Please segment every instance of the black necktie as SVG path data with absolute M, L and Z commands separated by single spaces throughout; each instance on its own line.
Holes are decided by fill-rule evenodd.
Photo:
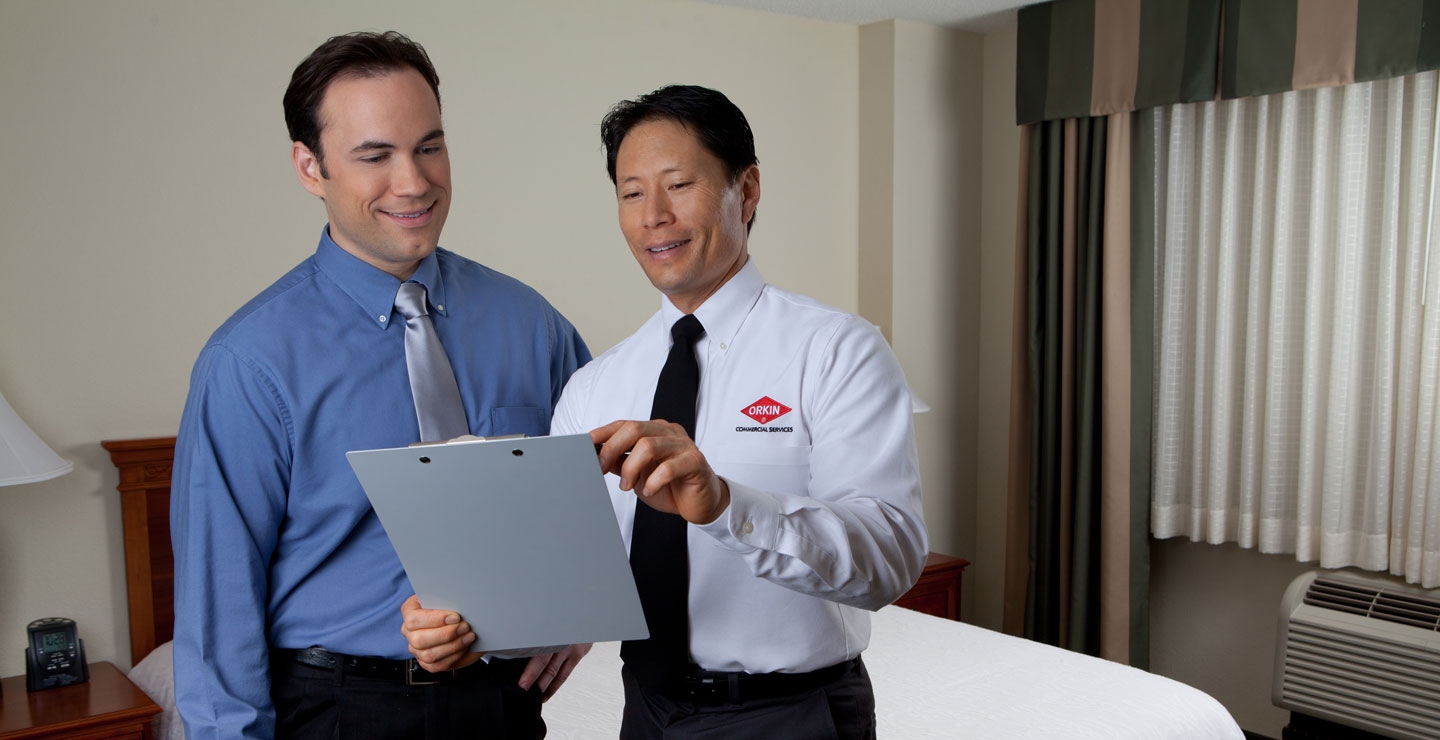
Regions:
M 648 640 L 622 642 L 621 655 L 626 664 L 646 686 L 662 687 L 689 666 L 688 635 L 688 559 L 686 522 L 679 515 L 660 512 L 641 501 L 637 501 L 630 550 L 630 562 L 650 635 Z M 704 334 L 703 325 L 692 315 L 685 315 L 671 329 L 673 344 L 659 376 L 650 417 L 680 424 L 693 440 L 695 431 L 699 370 L 694 348 L 695 341 Z

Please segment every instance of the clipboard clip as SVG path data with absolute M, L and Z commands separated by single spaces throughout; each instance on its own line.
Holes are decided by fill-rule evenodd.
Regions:
M 601 451 L 604 443 L 595 443 L 594 447 L 597 457 Z M 628 457 L 631 453 L 628 449 L 627 451 L 623 452 L 621 456 L 624 457 Z
M 418 447 L 442 445 L 455 443 L 496 441 L 528 438 L 526 434 L 521 433 L 519 434 L 488 436 L 485 437 L 467 434 L 447 440 L 421 441 L 410 443 L 408 447 Z

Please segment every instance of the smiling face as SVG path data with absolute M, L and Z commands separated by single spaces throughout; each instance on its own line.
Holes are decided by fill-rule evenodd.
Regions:
M 428 83 L 416 70 L 405 68 L 374 77 L 346 76 L 332 81 L 319 108 L 320 142 L 325 157 L 323 165 L 303 143 L 292 143 L 292 161 L 303 186 L 325 202 L 331 238 L 346 252 L 404 281 L 413 274 L 420 261 L 435 250 L 448 212 L 451 186 L 449 162 L 438 102 Z
M 752 164 L 731 181 L 721 160 L 713 154 L 681 123 L 668 119 L 655 119 L 635 125 L 621 142 L 616 158 L 616 186 L 620 226 L 633 254 L 653 285 L 684 313 L 691 313 L 742 268 L 747 258 L 746 224 L 753 214 L 760 195 L 758 166 Z

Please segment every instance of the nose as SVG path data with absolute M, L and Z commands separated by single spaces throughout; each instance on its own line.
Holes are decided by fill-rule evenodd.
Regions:
M 394 158 L 395 166 L 392 172 L 392 190 L 396 195 L 405 196 L 416 196 L 424 194 L 428 190 L 429 181 L 414 157 L 407 157 L 402 156 Z
M 668 195 L 662 187 L 657 193 L 645 199 L 643 218 L 643 223 L 646 228 L 654 228 L 670 224 L 674 220 Z

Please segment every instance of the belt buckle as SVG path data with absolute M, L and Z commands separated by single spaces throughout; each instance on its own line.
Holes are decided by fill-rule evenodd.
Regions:
M 722 684 L 713 677 L 696 677 L 688 677 L 684 684 L 685 693 L 692 702 L 712 704 L 719 703 L 722 697 L 720 691 Z
M 423 686 L 434 685 L 447 682 L 454 678 L 454 670 L 441 673 L 433 673 L 426 671 L 418 665 L 418 661 L 412 658 L 408 660 L 405 673 L 405 682 L 407 686 Z M 417 677 L 423 674 L 424 677 Z
M 716 706 L 734 703 L 738 700 L 735 689 L 731 684 L 735 683 L 734 676 L 718 675 L 692 675 L 684 678 L 682 684 L 684 695 L 690 702 L 698 704 L 706 704 Z

